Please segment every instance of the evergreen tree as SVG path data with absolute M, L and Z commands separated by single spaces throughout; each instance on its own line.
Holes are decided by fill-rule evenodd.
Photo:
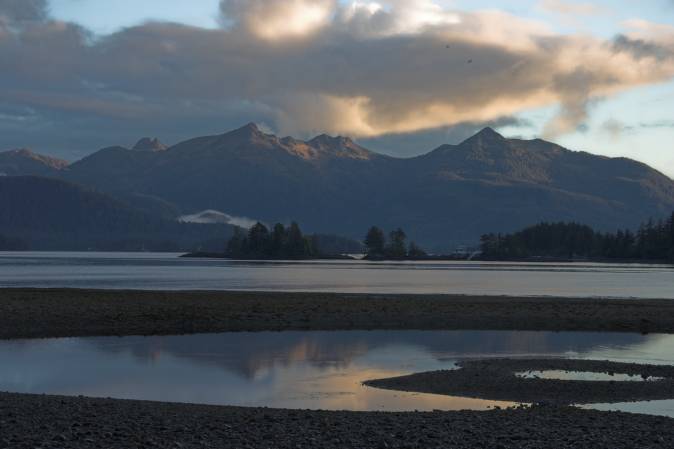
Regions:
M 235 226 L 233 235 L 227 243 L 226 254 L 232 257 L 242 257 L 248 251 L 247 244 L 247 240 L 241 227 Z
M 386 248 L 386 252 L 387 256 L 397 258 L 404 258 L 406 255 L 406 234 L 402 229 L 398 228 L 389 234 L 390 240 L 389 246 Z
M 268 253 L 267 252 L 269 247 L 269 233 L 268 228 L 263 223 L 258 222 L 250 228 L 248 238 L 248 249 L 251 254 L 257 256 L 262 256 Z
M 427 253 L 414 242 L 410 242 L 407 253 L 408 257 L 414 258 L 418 258 L 427 256 Z
M 384 255 L 386 242 L 385 238 L 384 233 L 381 229 L 373 225 L 369 230 L 366 236 L 364 241 L 367 251 L 367 255 L 372 256 L 380 256 Z
M 302 257 L 307 255 L 307 249 L 304 243 L 306 243 L 298 224 L 296 222 L 292 222 L 288 230 L 287 235 L 287 239 L 286 246 L 285 255 L 290 258 L 295 258 Z
M 235 228 L 234 233 L 227 244 L 226 253 L 229 257 L 238 258 L 264 259 L 273 258 L 283 258 L 298 259 L 318 256 L 320 253 L 319 236 L 314 235 L 308 236 L 303 235 L 298 224 L 294 221 L 287 229 L 278 222 L 270 232 L 264 224 L 257 222 L 248 232 L 247 238 L 240 228 Z M 324 236 L 329 240 L 339 239 L 335 236 Z
M 556 257 L 583 258 L 635 259 L 659 260 L 674 259 L 674 214 L 668 220 L 655 222 L 651 220 L 641 225 L 636 233 L 629 230 L 619 230 L 614 233 L 606 233 L 596 232 L 589 227 L 575 223 L 542 223 L 505 236 L 493 234 L 482 235 L 481 246 L 483 256 L 497 258 Z
M 279 257 L 283 256 L 285 249 L 287 237 L 287 233 L 284 225 L 278 222 L 274 227 L 272 232 L 270 246 L 270 253 L 272 256 Z

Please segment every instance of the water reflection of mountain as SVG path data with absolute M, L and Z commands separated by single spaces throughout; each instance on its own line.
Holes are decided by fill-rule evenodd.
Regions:
M 95 338 L 87 339 L 97 350 L 116 353 L 129 352 L 137 358 L 150 363 L 164 355 L 187 359 L 194 363 L 214 365 L 249 379 L 275 366 L 287 366 L 301 362 L 317 367 L 344 367 L 360 357 L 377 350 L 393 350 L 413 346 L 438 359 L 493 354 L 559 354 L 571 351 L 582 353 L 608 347 L 637 345 L 660 337 L 618 333 L 482 331 L 322 331 L 301 332 L 289 331 L 285 332 L 271 332 L 208 334 L 177 336 L 131 337 L 115 338 Z

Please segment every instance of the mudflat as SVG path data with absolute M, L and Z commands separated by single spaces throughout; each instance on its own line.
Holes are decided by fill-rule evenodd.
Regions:
M 164 291 L 53 289 L 0 289 L 0 339 L 83 336 L 155 335 L 244 331 L 413 329 L 418 330 L 517 330 L 633 332 L 646 333 L 674 333 L 674 301 L 665 299 L 623 299 L 465 296 L 453 295 L 410 295 L 202 291 Z

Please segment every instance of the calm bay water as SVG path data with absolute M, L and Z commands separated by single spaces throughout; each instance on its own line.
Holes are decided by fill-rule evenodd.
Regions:
M 452 369 L 459 358 L 499 356 L 558 356 L 674 364 L 674 336 L 607 333 L 446 331 L 340 331 L 336 332 L 269 332 L 179 336 L 26 340 L 0 342 L 0 391 L 80 395 L 233 405 L 325 409 L 376 410 L 484 409 L 514 404 L 476 399 L 384 391 L 360 385 L 364 380 L 438 369 Z M 278 262 L 253 262 L 178 258 L 179 254 L 153 253 L 0 253 L 0 287 L 59 287 L 137 289 L 326 291 L 377 293 L 433 293 L 660 298 L 674 298 L 674 267 L 663 265 L 601 264 L 588 263 L 558 264 L 455 262 L 397 263 L 354 261 Z M 654 401 L 644 403 L 598 405 L 594 407 L 674 416 L 674 401 Z
M 674 266 L 662 265 L 573 263 L 416 262 L 410 263 L 368 262 L 364 261 L 256 262 L 178 258 L 179 254 L 159 253 L 134 253 L 0 252 L 0 287 L 53 287 L 190 290 L 256 290 L 381 293 L 440 293 L 506 295 L 524 295 L 656 298 L 674 298 Z
M 186 336 L 130 337 L 108 337 L 7 341 L 0 342 L 0 391 L 59 394 L 250 406 L 321 409 L 378 410 L 486 409 L 490 407 L 513 405 L 509 403 L 437 395 L 396 392 L 361 386 L 365 380 L 429 370 L 454 368 L 456 360 L 467 357 L 517 356 L 554 356 L 664 364 L 674 364 L 674 336 L 609 333 L 450 331 L 369 331 L 303 332 L 279 332 L 206 334 Z M 674 401 L 653 401 L 640 403 L 596 406 L 613 409 L 620 408 L 646 413 L 674 416 Z

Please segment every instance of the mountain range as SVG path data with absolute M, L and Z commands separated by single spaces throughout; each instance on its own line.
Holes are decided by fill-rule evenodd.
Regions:
M 509 232 L 540 221 L 578 221 L 604 231 L 636 226 L 647 218 L 669 215 L 674 208 L 674 181 L 646 164 L 625 158 L 611 158 L 569 150 L 545 140 L 508 139 L 488 127 L 458 145 L 444 145 L 415 158 L 396 158 L 367 150 L 349 138 L 322 135 L 306 141 L 264 133 L 253 123 L 240 128 L 223 134 L 195 138 L 168 147 L 156 139 L 142 138 L 133 148 L 107 147 L 71 164 L 24 150 L 0 153 L 0 171 L 8 175 L 35 175 L 52 177 L 92 188 L 147 214 L 165 220 L 209 210 L 271 223 L 296 220 L 309 232 L 333 233 L 361 239 L 368 227 L 375 224 L 387 229 L 401 227 L 414 239 L 431 250 L 446 250 L 458 244 L 473 244 L 486 232 Z
M 59 179 L 27 176 L 5 176 L 0 178 L 0 249 L 76 250 L 154 250 L 169 251 L 192 250 L 220 250 L 232 232 L 232 227 L 224 224 L 207 224 L 185 223 L 161 218 L 134 207 L 121 200 L 87 187 Z

